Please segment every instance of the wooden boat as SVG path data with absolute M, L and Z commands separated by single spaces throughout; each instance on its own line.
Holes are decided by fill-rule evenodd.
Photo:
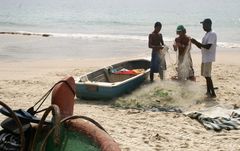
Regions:
M 89 99 L 104 99 L 102 100 L 111 99 L 117 97 L 125 93 L 130 92 L 141 84 L 148 77 L 150 69 L 150 62 L 149 60 L 141 59 L 136 59 L 138 60 L 133 60 L 121 62 L 110 66 L 105 67 L 77 78 L 76 79 L 75 84 L 76 82 L 76 95 L 78 98 Z

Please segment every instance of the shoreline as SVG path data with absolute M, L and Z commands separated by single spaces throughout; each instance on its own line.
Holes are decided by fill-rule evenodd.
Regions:
M 6 59 L 0 60 L 0 70 L 1 72 L 0 79 L 14 79 L 18 77 L 25 77 L 30 76 L 25 74 L 25 73 L 29 73 L 29 74 L 34 76 L 35 73 L 37 77 L 38 76 L 42 74 L 42 73 L 51 72 L 62 71 L 67 70 L 71 70 L 79 68 L 89 68 L 96 69 L 102 67 L 107 66 L 111 64 L 116 63 L 121 61 L 125 61 L 129 59 L 137 59 L 139 58 L 150 59 L 151 51 L 149 50 L 150 51 L 145 54 L 141 54 L 135 57 L 126 57 L 104 58 L 98 58 L 78 59 L 74 58 L 70 59 L 71 58 L 59 59 L 39 59 L 33 60 L 35 59 L 18 60 Z M 240 52 L 236 50 L 233 50 L 227 49 L 223 51 L 217 51 L 216 57 L 216 61 L 212 64 L 221 64 L 238 65 L 240 64 L 238 59 L 240 54 Z M 172 64 L 176 62 L 176 53 L 170 50 L 169 54 L 166 54 L 165 58 L 166 58 L 168 68 L 171 68 Z M 191 52 L 194 66 L 196 65 L 196 66 L 201 64 L 201 54 L 200 49 L 197 53 L 197 51 Z M 14 74 L 12 78 L 8 76 L 15 72 L 16 72 L 20 73 L 16 75 Z M 97 64 L 93 63 L 93 65 L 92 62 L 97 62 Z M 170 58 L 169 56 L 170 53 Z
M 127 56 L 130 57 L 150 57 L 151 50 L 147 46 L 147 40 L 109 39 L 100 39 L 102 38 L 90 39 L 79 38 L 53 37 L 30 36 L 18 35 L 0 35 L 0 44 L 1 42 L 0 51 L 0 59 L 3 61 L 23 61 L 44 60 L 49 60 L 84 59 L 102 59 L 123 58 Z M 240 48 L 226 48 L 218 46 L 217 48 L 217 52 L 239 52 Z M 165 41 L 166 45 L 170 47 L 169 53 L 174 54 L 172 47 L 173 42 L 169 41 Z M 191 53 L 198 53 L 201 51 L 193 45 L 192 48 Z

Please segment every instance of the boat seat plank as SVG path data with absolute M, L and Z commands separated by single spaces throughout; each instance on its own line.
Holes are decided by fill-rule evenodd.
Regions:
M 103 74 L 101 74 L 94 77 L 94 78 L 89 81 L 92 81 L 105 82 L 107 82 L 106 76 Z

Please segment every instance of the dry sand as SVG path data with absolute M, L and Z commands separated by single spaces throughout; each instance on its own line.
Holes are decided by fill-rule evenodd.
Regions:
M 139 151 L 170 150 L 202 150 L 240 150 L 240 131 L 236 130 L 216 132 L 210 130 L 206 130 L 200 123 L 185 116 L 181 113 L 144 111 L 132 109 L 125 109 L 113 108 L 107 103 L 100 103 L 76 99 L 74 110 L 74 114 L 83 115 L 93 118 L 100 123 L 119 144 L 123 151 Z M 107 59 L 92 60 L 88 59 L 82 60 L 56 60 L 16 62 L 0 61 L 0 100 L 6 103 L 14 109 L 22 108 L 26 109 L 30 107 L 58 81 L 63 78 L 69 75 L 77 76 L 96 69 L 123 60 L 132 58 L 119 58 L 117 59 Z M 213 72 L 212 76 L 214 84 L 219 89 L 215 91 L 218 97 L 214 100 L 208 100 L 204 99 L 205 85 L 205 79 L 200 76 L 200 63 L 201 53 L 192 53 L 194 67 L 198 82 L 190 83 L 197 92 L 197 102 L 194 102 L 196 98 L 193 99 L 189 98 L 186 106 L 188 111 L 202 109 L 216 105 L 222 105 L 232 107 L 233 105 L 240 106 L 239 98 L 240 94 L 240 62 L 239 57 L 240 53 L 236 51 L 223 51 L 217 53 L 217 60 L 213 65 Z M 161 82 L 157 79 L 153 85 L 156 87 L 170 87 L 175 84 L 169 80 L 171 76 L 175 74 L 172 66 L 173 60 L 169 60 L 167 55 L 168 65 L 165 82 Z M 138 96 L 138 90 L 125 97 Z M 48 99 L 44 106 L 50 105 L 50 99 Z M 184 97 L 181 100 L 184 105 Z M 172 53 L 171 58 L 175 58 Z M 146 90 L 148 88 L 140 87 Z M 5 118 L 1 115 L 1 119 Z

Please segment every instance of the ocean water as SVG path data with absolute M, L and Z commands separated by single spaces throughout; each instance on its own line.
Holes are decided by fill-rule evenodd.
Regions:
M 1 0 L 0 5 L 0 32 L 15 32 L 37 34 L 51 34 L 53 37 L 45 37 L 39 41 L 33 35 L 30 39 L 20 35 L 15 35 L 15 37 L 8 38 L 1 36 L 0 57 L 13 56 L 33 56 L 41 54 L 46 51 L 52 55 L 67 49 L 68 53 L 64 52 L 61 56 L 79 56 L 90 57 L 94 55 L 88 52 L 90 50 L 101 55 L 110 57 L 117 56 L 119 51 L 130 54 L 134 54 L 147 49 L 148 34 L 153 31 L 153 26 L 156 21 L 160 21 L 163 25 L 162 32 L 165 41 L 171 43 L 176 36 L 176 28 L 180 23 L 186 27 L 188 35 L 200 40 L 205 33 L 200 23 L 204 18 L 211 18 L 213 22 L 213 30 L 218 34 L 218 46 L 224 48 L 240 48 L 240 0 L 203 0 L 199 1 L 193 0 L 103 0 Z M 96 50 L 100 50 L 101 54 Z M 45 58 L 47 55 L 43 55 Z

